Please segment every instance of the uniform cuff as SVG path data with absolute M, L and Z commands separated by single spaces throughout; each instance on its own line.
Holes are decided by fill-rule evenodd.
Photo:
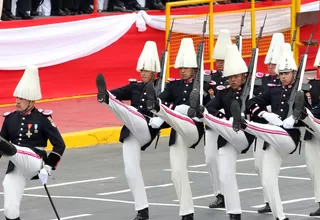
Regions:
M 56 154 L 58 153 L 51 152 L 48 157 L 46 163 L 48 165 L 52 167 L 52 170 L 55 170 L 58 165 L 58 162 L 59 164 L 61 158 L 60 155 Z
M 215 116 L 221 119 L 225 118 L 225 114 L 221 113 L 223 112 L 218 111 Z
M 251 106 L 250 105 L 249 112 L 251 117 L 258 117 L 259 114 L 263 111 L 265 110 L 258 105 L 259 104 L 255 104 Z

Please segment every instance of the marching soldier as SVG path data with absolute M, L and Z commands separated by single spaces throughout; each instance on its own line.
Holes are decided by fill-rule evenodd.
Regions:
M 195 73 L 197 66 L 197 56 L 194 47 L 193 42 L 191 38 L 184 38 L 181 42 L 179 50 L 174 67 L 178 68 L 182 79 L 180 80 L 171 79 L 164 90 L 156 100 L 155 93 L 152 83 L 147 85 L 147 89 L 148 107 L 162 120 L 168 123 L 172 128 L 169 142 L 170 150 L 170 163 L 172 171 L 171 176 L 180 204 L 180 211 L 179 213 L 183 220 L 194 220 L 194 211 L 192 195 L 187 169 L 188 148 L 195 148 L 203 136 L 204 130 L 203 123 L 194 120 L 187 116 L 187 111 L 192 100 L 189 100 L 189 96 L 192 90 Z M 171 108 L 167 107 L 168 104 L 172 104 Z M 156 120 L 158 118 L 154 118 L 150 121 Z
M 293 118 L 297 121 L 300 120 L 304 122 L 308 126 L 307 133 L 309 132 L 309 136 L 306 135 L 305 140 L 305 158 L 308 172 L 313 182 L 315 198 L 315 202 L 320 204 L 320 162 L 319 158 L 320 152 L 320 102 L 317 106 L 310 110 L 304 106 L 305 94 L 300 90 L 296 95 L 295 106 L 293 114 Z M 320 207 L 315 211 L 310 213 L 310 216 L 320 216 Z
M 269 49 L 264 62 L 267 66 L 268 74 L 261 75 L 260 76 L 258 72 L 256 77 L 261 79 L 261 86 L 255 87 L 254 94 L 255 96 L 259 95 L 263 93 L 270 88 L 270 85 L 279 85 L 280 83 L 279 75 L 275 72 L 276 66 L 278 62 L 280 54 L 280 50 L 281 46 L 284 42 L 284 34 L 280 33 L 273 34 Z M 262 181 L 262 175 L 261 177 L 262 169 L 262 159 L 264 151 L 263 147 L 266 143 L 262 139 L 256 138 L 255 144 L 253 148 L 254 161 L 255 169 L 261 181 Z M 266 205 L 258 210 L 258 213 L 267 213 L 272 211 L 267 200 L 266 193 L 261 182 L 264 200 Z M 270 109 L 270 106 L 267 106 L 267 109 Z
M 278 177 L 283 159 L 294 152 L 296 149 L 300 140 L 300 130 L 297 128 L 286 129 L 290 121 L 290 117 L 286 118 L 288 111 L 288 101 L 292 90 L 292 86 L 295 81 L 297 67 L 292 54 L 290 44 L 286 43 L 281 46 L 282 52 L 276 70 L 280 76 L 281 86 L 277 86 L 271 85 L 270 89 L 266 92 L 253 98 L 247 102 L 247 111 L 252 121 L 249 121 L 242 118 L 239 106 L 233 103 L 231 110 L 234 120 L 233 125 L 236 130 L 238 129 L 238 125 L 240 125 L 242 130 L 262 139 L 269 144 L 264 146 L 264 155 L 262 159 L 262 184 L 266 193 L 274 218 L 281 220 L 288 219 L 284 214 L 279 191 L 278 182 Z M 267 112 L 265 108 L 270 104 L 272 112 Z M 262 120 L 266 120 L 271 124 L 256 123 Z
M 97 81 L 98 95 L 97 93 L 98 102 L 102 103 L 108 107 L 124 124 L 124 125 L 121 131 L 120 140 L 123 144 L 123 156 L 125 172 L 129 187 L 133 195 L 135 203 L 135 209 L 138 213 L 134 220 L 145 220 L 149 219 L 148 202 L 143 178 L 140 165 L 140 152 L 145 150 L 159 133 L 160 126 L 154 129 L 154 125 L 150 121 L 153 115 L 147 108 L 146 103 L 147 99 L 146 86 L 148 82 L 155 83 L 156 73 L 160 72 L 160 65 L 156 43 L 152 41 L 147 41 L 139 58 L 137 65 L 137 70 L 141 75 L 142 82 L 138 82 L 135 80 L 131 80 L 131 83 L 125 86 L 109 91 L 107 90 L 105 81 L 103 75 L 99 74 L 97 77 Z M 123 103 L 126 99 L 131 101 L 131 107 Z M 153 123 L 157 123 L 156 119 Z M 149 121 L 151 126 L 148 126 Z
M 293 113 L 293 117 L 295 121 L 302 120 L 308 127 L 307 132 L 310 132 L 309 138 L 305 138 L 305 158 L 308 172 L 311 177 L 314 186 L 315 202 L 320 204 L 320 175 L 319 177 L 320 169 L 320 162 L 319 158 L 320 152 L 320 112 L 319 91 L 315 90 L 310 90 L 310 94 L 312 103 L 308 103 L 314 108 L 308 109 L 305 105 L 304 101 L 305 97 L 304 92 L 300 91 L 296 94 L 295 107 Z M 320 69 L 320 47 L 314 64 L 315 67 Z M 310 216 L 320 216 L 320 207 L 315 211 L 310 213 Z
M 219 135 L 217 142 L 218 148 L 218 154 L 217 159 L 218 163 L 220 187 L 224 194 L 226 211 L 231 220 L 241 220 L 241 207 L 236 176 L 236 161 L 240 153 L 246 153 L 255 137 L 244 132 L 237 133 L 232 130 L 232 122 L 230 110 L 230 107 L 232 100 L 240 101 L 240 97 L 243 90 L 243 86 L 246 81 L 246 74 L 248 71 L 246 64 L 240 54 L 236 45 L 227 46 L 223 71 L 224 77 L 228 77 L 228 79 L 230 86 L 218 92 L 214 99 L 211 100 L 205 107 L 205 109 L 196 105 L 190 105 L 190 107 L 198 111 L 198 115 L 203 115 L 202 120 L 207 126 L 216 131 Z M 197 97 L 194 92 L 192 99 Z M 225 113 L 219 111 L 223 109 Z M 196 104 L 195 100 L 192 104 Z
M 218 171 L 217 156 L 218 152 L 217 141 L 219 135 L 213 130 L 209 127 L 206 127 L 206 131 L 205 136 L 206 143 L 204 147 L 205 152 L 206 164 L 208 168 L 210 177 L 212 182 L 214 193 L 217 199 L 213 203 L 209 205 L 209 208 L 225 208 L 224 197 L 221 191 L 220 187 Z M 223 90 L 225 88 L 224 84 L 227 78 L 228 77 L 223 77 L 223 73 L 225 56 L 226 48 L 228 45 L 232 45 L 232 42 L 229 30 L 221 30 L 214 48 L 213 57 L 216 63 L 217 71 L 212 71 L 211 76 L 212 83 L 208 83 L 214 85 L 212 89 L 214 95 L 216 95 L 219 90 Z
M 35 108 L 35 101 L 42 98 L 40 85 L 37 66 L 29 65 L 25 71 L 13 94 L 16 98 L 16 111 L 12 112 L 8 112 L 4 114 L 5 119 L 2 126 L 0 136 L 0 150 L 1 156 L 9 157 L 9 165 L 3 182 L 4 194 L 4 214 L 7 220 L 20 220 L 20 212 L 19 208 L 27 180 L 40 178 L 40 180 L 43 184 L 47 183 L 48 176 L 51 174 L 51 170 L 55 170 L 65 150 L 65 144 L 52 118 L 52 111 L 39 109 Z M 45 148 L 49 139 L 53 147 L 52 152 L 47 156 Z
M 311 86 L 310 93 L 307 95 L 310 95 L 310 100 L 312 100 L 312 107 L 314 107 L 318 105 L 320 101 L 320 78 L 308 78 L 309 82 L 308 82 Z M 315 66 L 317 69 L 317 75 L 320 76 L 320 47 L 319 47 L 314 64 L 314 68 Z

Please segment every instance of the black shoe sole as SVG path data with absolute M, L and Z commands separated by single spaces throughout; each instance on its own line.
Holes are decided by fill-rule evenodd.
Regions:
M 187 113 L 188 117 L 192 118 L 197 116 L 197 111 L 195 110 L 199 109 L 199 106 L 200 94 L 198 90 L 194 89 L 190 94 L 189 98 L 189 102 L 190 106 Z
M 302 112 L 304 109 L 304 95 L 303 91 L 297 91 L 295 99 L 294 108 L 292 115 L 295 120 L 298 120 L 301 116 Z
M 146 100 L 147 98 L 146 103 L 147 109 L 150 111 L 155 109 L 155 100 L 156 96 L 154 87 L 152 82 L 151 82 L 147 83 L 147 84 L 145 88 L 146 94 Z
M 98 90 L 97 97 L 97 99 L 99 103 L 103 103 L 103 102 L 107 103 L 109 102 L 109 98 L 106 88 L 106 83 L 103 75 L 102 74 L 98 74 L 96 78 L 96 86 Z
M 241 130 L 242 124 L 241 111 L 239 103 L 235 100 L 233 100 L 231 104 L 230 110 L 231 112 L 232 117 L 233 115 L 233 130 L 237 132 L 240 130 Z
M 266 208 L 264 207 L 263 209 L 259 209 L 258 212 L 259 214 L 268 213 L 272 212 L 270 208 Z

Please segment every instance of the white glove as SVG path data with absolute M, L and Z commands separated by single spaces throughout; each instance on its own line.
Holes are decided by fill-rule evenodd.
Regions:
M 270 123 L 274 125 L 280 126 L 283 125 L 283 121 L 280 119 L 278 115 L 274 113 L 270 113 L 265 111 L 262 111 L 259 115 L 259 117 L 263 117 L 265 119 Z
M 51 173 L 52 167 L 48 166 L 50 165 L 45 165 L 40 171 L 40 173 L 38 175 L 39 178 L 41 183 L 44 185 L 45 184 L 47 184 L 48 178 L 48 176 L 51 176 Z
M 283 121 L 283 127 L 287 129 L 292 129 L 294 128 L 295 120 L 292 115 L 290 116 Z
M 149 124 L 152 128 L 157 129 L 155 128 L 160 128 L 161 126 L 164 122 L 165 121 L 158 117 L 154 117 L 150 119 Z

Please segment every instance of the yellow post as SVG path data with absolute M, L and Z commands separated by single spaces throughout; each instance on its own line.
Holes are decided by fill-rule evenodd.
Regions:
M 300 27 L 297 27 L 296 24 L 296 17 L 298 16 L 296 16 L 299 11 L 300 13 L 301 1 L 302 0 L 292 0 L 295 1 L 295 7 L 294 16 L 295 26 L 297 30 L 296 35 L 296 42 L 299 42 L 300 44 Z M 299 46 L 296 44 L 294 48 L 295 49 L 294 51 L 295 59 L 298 66 L 299 64 L 299 56 L 300 58 L 299 54 L 300 54 L 299 50 Z
M 165 46 L 169 35 L 171 21 L 170 23 L 170 15 L 171 7 L 170 3 L 166 3 L 166 17 L 165 34 Z M 166 77 L 165 81 L 166 80 L 170 77 L 170 44 L 169 42 L 168 48 L 167 59 L 167 63 L 165 69 L 166 67 Z
M 252 48 L 255 48 L 256 46 L 256 22 L 255 5 L 255 0 L 251 0 L 251 32 L 252 36 L 251 34 L 252 44 Z
M 214 40 L 214 22 L 213 5 L 213 1 L 210 1 L 209 6 L 209 16 L 210 14 L 209 21 L 209 54 L 210 66 L 210 70 L 213 70 L 214 68 L 212 54 L 213 54 Z

